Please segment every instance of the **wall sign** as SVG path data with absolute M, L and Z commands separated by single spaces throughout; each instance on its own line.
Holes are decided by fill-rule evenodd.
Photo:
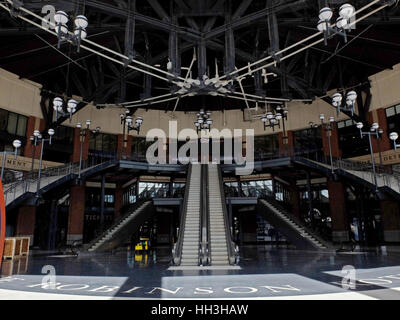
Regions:
M 20 171 L 31 171 L 32 165 L 32 159 L 30 158 L 19 156 L 15 159 L 13 155 L 7 155 L 6 157 L 5 168 L 8 169 Z M 64 165 L 61 163 L 47 161 L 42 161 L 42 169 Z M 35 158 L 34 165 L 34 170 L 38 170 L 39 166 L 39 160 Z M 4 154 L 0 154 L 0 164 L 1 162 Z
M 382 164 L 385 165 L 390 165 L 399 164 L 400 162 L 400 150 L 394 151 L 396 150 L 390 150 L 381 153 L 382 160 Z M 366 155 L 364 156 L 350 158 L 347 160 L 370 163 L 371 161 L 371 157 L 370 155 Z M 378 153 L 374 153 L 374 159 L 376 163 L 376 164 L 380 164 L 380 154 Z

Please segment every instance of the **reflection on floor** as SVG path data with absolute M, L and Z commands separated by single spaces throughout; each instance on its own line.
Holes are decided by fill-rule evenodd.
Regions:
M 251 245 L 241 247 L 240 269 L 214 270 L 167 270 L 171 265 L 171 247 L 157 248 L 147 253 L 141 253 L 124 250 L 112 255 L 104 254 L 81 257 L 58 255 L 33 255 L 16 260 L 3 262 L 0 284 L 0 299 L 3 291 L 7 289 L 7 296 L 11 298 L 9 290 L 30 292 L 37 294 L 62 294 L 99 297 L 124 298 L 250 298 L 319 298 L 324 295 L 331 298 L 393 298 L 400 299 L 400 254 L 382 252 L 378 250 L 356 254 L 336 253 L 292 250 L 284 246 L 258 246 Z M 342 286 L 343 273 L 341 269 L 345 266 L 353 266 L 356 270 L 356 290 L 345 290 Z M 54 266 L 56 274 L 56 287 L 50 287 L 42 271 L 43 266 Z

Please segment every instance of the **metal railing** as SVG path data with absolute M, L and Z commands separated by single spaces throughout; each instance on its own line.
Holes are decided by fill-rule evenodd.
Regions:
M 84 250 L 88 250 L 100 240 L 104 237 L 104 235 L 108 233 L 110 229 L 111 230 L 120 224 L 120 222 L 133 213 L 137 210 L 148 201 L 152 200 L 151 199 L 150 195 L 147 193 L 143 193 L 139 200 L 133 204 L 132 203 L 126 211 L 125 209 L 125 213 L 117 218 L 107 230 L 102 231 L 97 234 L 94 239 L 84 246 Z
M 37 190 L 38 176 L 38 169 L 22 177 L 10 184 L 4 186 L 4 194 L 6 205 L 21 196 L 25 193 L 30 192 L 35 193 L 41 190 Z M 79 162 L 75 163 L 70 163 L 65 165 L 43 169 L 41 172 L 41 187 L 45 187 L 49 183 L 49 179 L 56 177 L 64 177 L 70 175 L 70 174 L 77 175 L 79 171 Z M 82 172 L 88 169 L 93 168 L 99 165 L 103 165 L 108 162 L 111 163 L 115 161 L 114 159 L 107 159 L 108 161 L 91 166 L 89 161 L 82 162 Z
M 217 169 L 218 175 L 219 187 L 221 199 L 221 203 L 223 211 L 225 226 L 226 238 L 228 250 L 229 263 L 233 265 L 238 263 L 239 255 L 239 248 L 235 243 L 233 240 L 232 231 L 230 224 L 229 217 L 226 206 L 226 201 L 222 176 L 220 165 L 218 165 Z
M 209 245 L 210 243 L 209 220 L 210 216 L 209 211 L 209 201 L 208 174 L 207 165 L 201 165 L 201 193 L 200 197 L 201 201 L 200 206 L 200 233 L 199 258 L 199 265 L 205 266 L 209 265 L 210 259 L 210 254 L 211 249 Z
M 185 226 L 186 220 L 186 212 L 188 204 L 189 191 L 190 187 L 192 170 L 192 165 L 190 164 L 188 168 L 188 172 L 187 175 L 185 192 L 184 199 L 180 214 L 180 224 L 178 232 L 178 236 L 177 241 L 173 247 L 172 251 L 173 261 L 175 265 L 180 265 L 182 257 L 182 252 L 184 233 Z

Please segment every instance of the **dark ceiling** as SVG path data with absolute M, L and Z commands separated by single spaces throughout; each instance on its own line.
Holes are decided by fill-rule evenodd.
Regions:
M 72 15 L 85 13 L 89 20 L 88 34 L 91 40 L 122 53 L 128 53 L 133 46 L 135 59 L 154 65 L 159 64 L 165 71 L 169 57 L 179 62 L 182 67 L 188 67 L 192 59 L 194 47 L 199 52 L 203 48 L 206 53 L 193 67 L 193 77 L 197 77 L 202 67 L 213 77 L 216 60 L 221 73 L 247 64 L 315 33 L 319 9 L 327 4 L 333 8 L 338 8 L 344 1 L 293 0 L 289 1 L 251 0 L 238 1 L 220 0 L 172 0 L 168 1 L 160 0 L 87 0 L 75 1 L 55 0 L 51 1 L 23 1 L 25 7 L 41 15 L 42 6 L 49 4 Z M 142 74 L 109 61 L 84 50 L 77 54 L 76 48 L 69 44 L 61 45 L 62 55 L 48 44 L 56 46 L 57 38 L 19 19 L 12 18 L 8 12 L 0 8 L 0 67 L 17 74 L 21 77 L 43 84 L 45 89 L 54 93 L 81 96 L 87 101 L 93 101 L 98 104 L 123 102 L 165 94 L 173 90 L 171 84 Z M 258 94 L 293 99 L 313 99 L 326 94 L 328 89 L 345 88 L 366 82 L 368 76 L 387 69 L 400 62 L 400 9 L 396 6 L 391 6 L 361 22 L 349 35 L 347 45 L 340 36 L 329 39 L 327 47 L 323 43 L 302 52 L 268 70 L 279 76 L 270 78 L 268 84 L 264 84 L 259 74 L 247 78 L 243 83 L 246 93 Z M 246 108 L 242 101 L 205 95 L 181 99 L 177 110 L 197 110 L 202 107 L 213 110 L 218 109 Z M 175 101 L 148 107 L 169 110 L 174 109 Z M 350 1 L 357 9 L 371 1 Z M 125 33 L 129 27 L 134 28 L 134 36 L 126 38 Z M 185 69 L 180 74 L 185 77 Z M 178 63 L 176 73 L 180 72 Z

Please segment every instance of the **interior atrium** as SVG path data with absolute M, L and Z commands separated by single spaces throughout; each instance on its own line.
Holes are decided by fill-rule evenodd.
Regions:
M 0 239 L 1 270 L 0 299 L 115 299 L 122 298 L 199 299 L 319 299 L 399 299 L 400 277 L 400 115 L 400 9 L 396 0 L 245 0 L 241 1 L 221 0 L 72 0 L 5 0 L 0 2 L 0 122 L 1 180 L 4 194 Z M 355 271 L 354 286 L 343 287 L 343 271 Z M 56 283 L 41 281 L 47 269 L 58 276 Z

